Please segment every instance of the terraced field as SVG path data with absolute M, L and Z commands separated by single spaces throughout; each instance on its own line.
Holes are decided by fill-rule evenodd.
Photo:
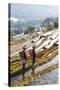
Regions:
M 27 75 L 29 76 L 25 75 L 25 79 L 24 80 L 20 78 L 21 76 L 18 77 L 11 81 L 11 83 L 12 81 L 11 86 L 24 86 L 31 85 L 33 81 L 40 77 L 43 77 L 41 76 L 52 71 L 57 68 L 58 68 L 58 64 L 53 64 L 55 65 L 52 65 L 49 67 L 38 72 L 36 72 L 33 74 Z M 39 85 L 38 83 L 37 85 Z M 53 79 L 52 78 L 52 80 L 53 80 Z M 45 84 L 46 84 L 46 83 L 45 82 Z M 54 84 L 54 83 L 53 82 L 53 84 Z
M 24 42 L 22 46 L 22 44 L 20 45 L 19 43 L 17 47 L 17 44 L 14 48 L 10 49 L 13 50 L 11 52 L 10 61 L 9 65 L 10 63 L 9 71 L 10 69 L 10 76 L 11 82 L 11 86 L 21 86 L 30 85 L 31 82 L 38 77 L 40 77 L 40 75 L 44 75 L 43 74 L 51 71 L 57 68 L 58 68 L 58 63 L 56 63 L 58 62 L 54 63 L 53 58 L 55 58 L 58 54 L 58 44 L 57 43 L 58 39 L 56 35 L 55 37 L 52 41 L 50 38 L 52 38 L 53 33 L 52 35 L 53 32 L 54 32 L 54 35 L 56 31 L 54 31 L 52 32 L 50 32 L 49 36 L 46 32 L 46 36 L 44 33 L 40 39 L 40 36 L 34 38 L 33 40 L 35 41 L 36 47 L 36 61 L 34 65 L 34 70 L 36 70 L 36 71 L 33 75 L 32 72 L 32 61 L 30 56 L 29 55 L 29 50 L 31 46 L 31 40 L 29 41 Z M 19 55 L 19 51 L 20 52 L 23 45 L 25 45 L 26 45 L 27 49 L 26 48 L 27 58 L 26 64 L 25 68 L 26 66 L 25 73 L 25 79 L 24 80 L 21 78 L 20 77 L 21 77 L 23 72 L 22 67 L 22 63 L 21 59 Z M 41 71 L 40 71 L 36 69 L 40 67 L 41 69 L 41 66 L 45 65 L 46 64 L 47 64 L 46 68 L 45 68 Z M 19 76 L 19 78 L 18 78 L 15 80 L 14 78 Z M 47 63 L 52 62 L 50 66 L 49 65 L 49 64 Z
M 58 46 L 53 46 L 49 49 L 51 50 L 47 49 L 46 50 L 39 52 L 41 53 L 37 53 L 37 55 L 36 58 L 37 56 L 36 60 L 35 67 L 37 67 L 37 65 L 41 65 L 49 61 L 58 54 Z M 17 60 L 11 62 L 10 64 L 11 66 L 10 65 L 10 70 L 11 74 L 12 74 L 21 70 L 22 70 L 22 64 L 21 59 L 17 59 Z M 30 57 L 28 57 L 26 63 L 26 68 L 27 68 L 32 66 L 32 62 Z

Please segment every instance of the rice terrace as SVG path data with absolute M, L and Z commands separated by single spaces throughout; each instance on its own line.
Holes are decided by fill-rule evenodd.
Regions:
M 27 6 L 29 5 L 23 5 L 23 4 L 20 6 L 19 4 L 15 4 L 15 7 L 14 4 L 9 4 L 9 8 L 11 8 L 11 16 L 9 18 L 9 23 L 10 27 L 9 28 L 10 32 L 9 41 L 9 62 L 8 60 L 9 66 L 8 65 L 9 74 L 10 86 L 14 87 L 21 86 L 26 86 L 41 85 L 54 84 L 58 84 L 58 74 L 59 54 L 58 50 L 59 46 L 59 38 L 58 21 L 58 16 L 53 16 L 55 15 L 51 13 L 53 12 L 50 12 L 52 15 L 48 17 L 49 16 L 44 17 L 43 19 L 41 18 L 41 21 L 39 21 L 40 19 L 36 16 L 40 17 L 39 16 L 40 14 L 41 13 L 40 10 L 41 12 L 40 6 L 41 8 L 44 7 L 50 7 L 55 9 L 56 6 L 47 6 L 41 5 L 43 6 L 37 5 L 33 5 Z M 26 17 L 23 13 L 24 11 L 27 15 L 26 11 L 27 13 L 30 9 L 31 8 L 32 8 L 30 12 L 29 11 L 30 15 L 34 9 L 34 8 L 38 8 L 35 10 L 39 10 L 37 12 L 39 11 L 40 12 L 39 15 L 37 15 L 36 15 L 34 11 L 35 16 L 37 17 L 33 17 L 33 14 L 32 16 Z M 18 16 L 17 17 L 22 20 L 19 21 L 18 19 L 14 18 L 13 17 L 13 16 L 15 12 L 14 11 L 12 15 L 13 8 L 17 10 L 16 11 L 18 14 L 14 17 Z M 19 14 L 18 9 L 17 7 L 21 7 L 22 10 L 21 12 L 20 10 L 20 14 Z M 19 15 L 20 15 L 21 13 L 21 19 L 20 17 Z M 33 53 L 31 52 L 33 49 Z M 29 9 L 29 10 L 27 9 L 28 7 Z M 22 19 L 23 16 L 24 19 Z M 44 15 L 41 16 L 43 17 Z M 30 17 L 30 21 L 29 18 L 29 17 Z M 23 50 L 23 55 L 22 53 Z M 26 22 L 25 20 L 26 18 Z M 47 11 L 48 13 L 48 10 Z

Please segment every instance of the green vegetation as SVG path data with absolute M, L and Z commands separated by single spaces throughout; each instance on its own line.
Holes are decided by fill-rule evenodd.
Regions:
M 58 17 L 53 17 L 55 18 L 51 17 L 48 17 L 50 18 L 46 18 L 46 19 L 42 21 L 41 26 L 46 28 L 46 31 L 56 29 L 58 28 Z
M 33 33 L 35 28 L 33 27 L 27 27 L 29 28 L 25 31 L 23 32 L 26 34 L 32 34 Z

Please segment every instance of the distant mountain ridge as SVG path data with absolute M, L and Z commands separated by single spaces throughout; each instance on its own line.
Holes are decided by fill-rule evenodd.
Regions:
M 22 20 L 24 19 L 20 20 L 16 22 L 15 22 L 12 20 L 10 21 L 11 25 L 11 29 L 14 28 L 18 29 L 19 28 L 31 26 L 40 25 L 41 21 L 39 20 Z

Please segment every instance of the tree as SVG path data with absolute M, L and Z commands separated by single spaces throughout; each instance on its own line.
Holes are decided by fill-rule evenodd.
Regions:
M 26 31 L 23 32 L 26 34 L 32 34 L 34 32 L 35 28 L 33 27 L 28 27 Z
M 58 17 L 56 17 L 54 21 L 54 28 L 58 28 Z
M 54 17 L 56 18 L 52 17 L 48 17 L 50 18 L 47 18 L 44 20 L 43 21 L 41 24 L 41 26 L 46 28 L 48 30 L 46 31 L 51 30 L 55 28 L 58 28 L 58 18 Z

